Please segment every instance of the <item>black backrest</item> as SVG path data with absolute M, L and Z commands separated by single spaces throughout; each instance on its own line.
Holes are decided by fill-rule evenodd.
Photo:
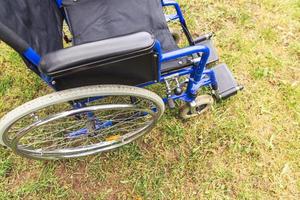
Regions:
M 61 13 L 56 4 L 55 0 L 0 0 L 0 41 L 1 39 L 21 54 L 25 47 L 31 47 L 41 55 L 43 55 L 49 52 L 54 51 L 63 47 L 62 40 L 62 18 Z
M 76 0 L 78 1 L 70 0 L 63 0 L 63 5 L 66 11 L 66 13 L 73 35 L 75 45 L 86 43 L 129 34 L 133 33 L 146 31 L 152 34 L 160 41 L 163 51 L 170 51 L 178 48 L 170 32 L 166 22 L 161 3 L 161 0 Z

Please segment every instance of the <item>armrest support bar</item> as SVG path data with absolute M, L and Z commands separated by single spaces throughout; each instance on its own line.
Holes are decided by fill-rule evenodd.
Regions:
M 197 65 L 193 67 L 193 71 L 191 74 L 189 83 L 187 93 L 190 98 L 194 98 L 196 92 L 197 91 L 193 90 L 194 86 L 198 84 L 201 80 L 204 71 L 210 54 L 210 49 L 206 46 L 200 45 L 196 45 L 198 46 L 193 46 L 186 48 L 162 54 L 161 58 L 161 62 L 164 62 L 178 58 L 194 54 L 201 53 L 202 53 L 201 58 L 201 59 Z
M 185 48 L 173 51 L 167 53 L 163 53 L 162 56 L 161 61 L 163 62 L 173 60 L 182 57 L 198 53 L 203 53 L 201 60 L 203 60 L 203 62 L 206 58 L 205 65 L 210 53 L 210 52 L 209 48 L 203 45 L 199 45 L 195 46 L 192 46 Z M 201 61 L 200 62 L 201 64 Z

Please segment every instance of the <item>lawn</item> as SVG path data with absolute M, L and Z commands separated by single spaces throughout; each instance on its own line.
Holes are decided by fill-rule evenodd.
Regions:
M 229 65 L 238 81 L 245 86 L 245 90 L 232 98 L 214 106 L 211 112 L 187 121 L 182 120 L 177 116 L 178 109 L 167 111 L 157 127 L 149 134 L 132 144 L 112 152 L 75 160 L 48 162 L 33 161 L 20 158 L 7 149 L 0 147 L 0 199 L 173 199 L 300 199 L 300 23 L 300 0 L 179 0 L 191 30 L 195 37 L 204 33 L 215 32 L 215 42 L 221 56 L 221 60 Z M 51 92 L 37 77 L 26 68 L 17 54 L 1 42 L 0 47 L 0 117 L 17 106 L 36 97 Z

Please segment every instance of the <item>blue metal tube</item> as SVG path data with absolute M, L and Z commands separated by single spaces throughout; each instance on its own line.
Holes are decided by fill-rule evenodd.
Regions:
M 38 53 L 31 48 L 28 48 L 24 53 L 23 51 L 23 55 L 31 64 L 32 62 L 32 67 L 34 67 L 39 73 L 38 75 L 51 87 L 56 90 L 53 84 L 52 83 L 52 78 L 40 72 L 40 69 L 39 71 L 38 67 L 40 63 L 42 58 L 41 57 Z
M 199 88 L 194 86 L 199 86 L 199 84 L 197 84 L 201 81 L 202 75 L 204 70 L 210 54 L 210 51 L 208 47 L 202 45 L 198 45 L 196 46 L 192 46 L 187 48 L 181 49 L 167 53 L 163 54 L 162 57 L 162 62 L 172 60 L 177 58 L 186 56 L 198 53 L 202 53 L 200 62 L 199 62 L 198 66 L 194 67 L 193 66 L 193 71 L 190 78 L 187 89 L 186 94 L 187 92 L 187 98 L 191 100 L 195 99 L 197 91 Z
M 56 0 L 56 2 L 59 8 L 63 7 L 62 6 L 62 1 L 64 0 Z
M 31 48 L 28 48 L 24 53 L 23 51 L 23 56 L 29 61 L 36 67 L 38 66 L 41 60 L 41 56 Z
M 172 0 L 162 0 L 162 6 L 174 6 L 176 13 L 170 20 L 174 20 L 179 19 L 180 22 L 184 32 L 188 40 L 190 45 L 195 45 L 195 43 L 190 32 L 189 31 L 186 23 L 183 14 L 179 5 L 176 1 Z
M 154 47 L 154 51 L 157 52 L 158 60 L 157 58 L 158 62 L 157 64 L 158 70 L 158 75 L 157 80 L 158 82 L 161 78 L 161 64 L 162 54 L 162 50 L 160 42 L 157 40 L 156 39 Z
M 199 45 L 195 46 L 192 46 L 185 48 L 177 50 L 162 54 L 161 59 L 162 62 L 171 61 L 169 60 L 174 60 L 174 59 L 190 55 L 198 53 L 202 53 L 201 60 L 199 63 L 199 65 L 201 65 L 205 67 L 206 64 L 210 54 L 210 52 L 209 48 L 203 45 Z
M 162 5 L 165 6 L 174 6 L 176 10 L 178 17 L 182 25 L 183 24 L 185 25 L 186 23 L 183 15 L 179 5 L 176 1 L 172 0 L 162 0 Z

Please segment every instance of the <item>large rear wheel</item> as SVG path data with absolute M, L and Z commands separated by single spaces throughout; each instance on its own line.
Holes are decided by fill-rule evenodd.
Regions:
M 5 145 L 11 148 L 15 153 L 25 157 L 36 159 L 56 159 L 80 157 L 114 149 L 131 142 L 152 129 L 162 115 L 165 109 L 162 99 L 154 93 L 145 89 L 135 87 L 116 85 L 107 85 L 103 86 L 91 86 L 72 89 L 58 92 L 41 97 L 22 105 L 9 113 L 0 120 L 0 142 Z

